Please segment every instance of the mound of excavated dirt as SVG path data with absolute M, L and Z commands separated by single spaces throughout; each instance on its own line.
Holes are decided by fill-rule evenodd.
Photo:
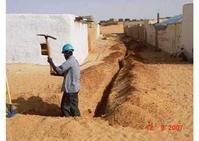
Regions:
M 125 127 L 129 126 L 136 129 L 142 129 L 146 130 L 147 126 L 152 124 L 154 128 L 160 130 L 164 130 L 164 132 L 170 132 L 173 136 L 179 140 L 188 139 L 192 138 L 192 114 L 192 82 L 193 78 L 192 77 L 193 65 L 185 62 L 180 62 L 180 60 L 172 60 L 168 55 L 163 52 L 155 52 L 149 48 L 143 48 L 138 54 L 134 52 L 135 48 L 130 51 L 124 60 L 123 67 L 118 74 L 117 78 L 114 83 L 111 92 L 109 96 L 108 103 L 106 109 L 105 119 L 109 121 L 111 125 L 121 125 Z M 134 42 L 135 45 L 131 44 L 131 46 L 140 46 Z M 155 53 L 156 56 L 151 54 Z M 172 64 L 168 63 L 172 62 Z M 166 127 L 163 129 L 162 127 Z M 177 130 L 177 126 L 179 127 Z

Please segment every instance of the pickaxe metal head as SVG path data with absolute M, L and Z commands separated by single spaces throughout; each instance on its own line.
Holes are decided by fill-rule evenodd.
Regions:
M 56 38 L 52 36 L 44 34 L 37 34 L 37 36 L 44 36 L 46 40 L 47 38 L 48 40 L 48 37 L 52 39 L 56 40 Z

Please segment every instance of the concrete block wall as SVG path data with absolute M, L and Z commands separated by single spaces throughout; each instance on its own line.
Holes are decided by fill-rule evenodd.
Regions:
M 166 28 L 158 31 L 158 47 L 162 50 L 169 53 L 173 53 L 177 51 L 179 48 L 184 47 L 185 49 L 185 53 L 190 61 L 193 57 L 193 4 L 185 4 L 183 7 L 183 18 L 182 23 L 176 23 L 168 25 Z M 131 36 L 132 37 L 136 40 L 142 41 L 153 46 L 156 46 L 156 32 L 155 28 L 153 24 L 150 24 L 150 21 L 141 22 L 137 21 L 133 21 L 135 22 L 125 22 L 124 25 L 124 31 L 127 36 Z M 144 31 L 141 26 L 138 25 L 143 25 L 144 23 Z
M 182 32 L 182 24 L 180 23 L 176 24 L 174 24 L 168 25 L 166 29 L 160 30 L 158 32 L 158 47 L 162 50 L 169 53 L 173 53 L 176 52 L 177 49 L 180 48 Z M 143 23 L 129 24 L 128 24 L 125 30 L 127 35 L 127 36 L 131 36 L 134 39 L 138 41 L 141 41 L 153 46 L 156 46 L 156 33 L 155 26 L 146 22 Z
M 37 34 L 42 33 L 51 35 L 57 38 L 56 40 L 49 39 L 49 43 L 51 51 L 52 57 L 56 64 L 60 64 L 64 61 L 64 57 L 61 53 L 62 46 L 66 43 L 70 43 L 75 47 L 74 55 L 81 65 L 88 54 L 88 33 L 87 24 L 84 24 L 74 21 L 75 17 L 74 15 L 66 14 L 6 14 L 6 44 L 7 44 L 6 49 L 6 63 L 21 63 L 38 64 L 47 65 L 46 56 L 41 55 L 40 43 L 45 41 L 43 37 L 38 37 Z
M 150 24 L 145 24 L 145 29 L 146 39 L 146 43 L 152 45 L 150 46 L 155 46 L 155 35 L 156 37 L 155 33 L 155 29 L 154 25 Z
M 127 21 L 125 22 L 124 23 L 124 33 L 128 36 L 134 36 L 131 34 L 137 35 L 134 33 L 133 32 L 132 30 L 134 29 L 132 28 L 138 25 L 141 24 L 142 24 L 142 23 L 134 21 L 135 22 Z
M 176 52 L 181 46 L 181 41 L 182 29 L 181 31 L 182 24 L 180 23 L 176 24 L 174 24 L 168 25 L 166 29 L 164 30 L 159 30 L 158 33 L 158 44 L 160 49 L 166 52 L 171 54 Z
M 166 52 L 171 53 L 172 53 L 176 52 L 179 48 L 183 47 L 185 49 L 185 53 L 189 60 L 193 60 L 193 4 L 185 4 L 183 7 L 183 19 L 181 23 L 178 23 L 170 24 L 163 30 L 159 30 L 158 33 L 158 47 Z M 156 32 L 155 28 L 153 24 L 150 24 L 150 21 L 138 22 L 140 21 L 136 21 L 132 22 L 124 22 L 124 31 L 127 36 L 130 36 L 137 40 L 141 41 L 144 40 L 144 42 L 153 46 L 156 46 Z M 144 24 L 144 29 L 143 31 L 140 25 L 139 27 L 140 23 L 142 25 Z
M 125 22 L 124 25 L 124 31 L 127 36 L 129 36 L 138 41 L 140 41 L 144 42 L 146 39 L 145 35 L 146 37 L 144 23 L 143 21 L 139 22 L 135 21 L 133 22 Z
M 192 60 L 193 58 L 193 4 L 187 4 L 183 6 L 183 13 L 182 30 L 182 47 L 184 47 L 186 56 L 187 56 L 189 60 Z

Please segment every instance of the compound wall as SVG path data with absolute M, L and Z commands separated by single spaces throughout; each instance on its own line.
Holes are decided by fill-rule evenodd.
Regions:
M 145 28 L 143 23 L 145 22 L 140 21 L 142 22 L 135 21 L 133 22 L 124 22 L 124 31 L 126 35 L 131 37 L 135 40 L 144 42 L 146 39 L 145 34 L 146 36 L 145 32 Z
M 177 24 L 172 24 L 168 25 L 166 29 L 164 30 L 159 30 L 158 33 L 158 45 L 160 49 L 166 52 L 171 54 L 176 52 L 181 46 L 181 42 L 182 30 L 182 24 L 180 23 L 175 23 Z
M 155 46 L 155 43 L 156 41 L 155 42 L 156 34 L 155 28 L 153 24 L 145 24 L 145 28 L 146 38 L 146 43 L 152 46 Z
M 182 47 L 184 47 L 186 56 L 187 56 L 189 60 L 192 60 L 193 58 L 193 4 L 187 4 L 183 6 L 183 13 L 182 30 Z
M 6 17 L 6 41 L 7 45 L 6 50 L 6 63 L 23 63 L 38 64 L 47 65 L 46 56 L 41 55 L 41 50 L 40 43 L 45 42 L 44 37 L 38 37 L 37 34 L 40 33 L 47 34 L 53 36 L 57 38 L 56 40 L 49 39 L 49 43 L 52 57 L 55 63 L 58 64 L 62 63 L 64 61 L 64 57 L 61 53 L 62 46 L 66 43 L 70 43 L 74 46 L 75 52 L 74 50 L 74 55 L 81 65 L 88 54 L 88 33 L 87 24 L 83 24 L 79 22 L 74 21 L 75 17 L 74 15 L 66 14 L 7 14 Z

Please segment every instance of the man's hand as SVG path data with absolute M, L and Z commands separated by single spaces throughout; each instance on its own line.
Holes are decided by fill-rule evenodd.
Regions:
M 53 63 L 52 58 L 48 57 L 47 59 L 48 63 L 52 64 Z
M 56 67 L 54 63 L 53 62 L 52 58 L 50 56 L 49 58 L 48 56 L 47 61 L 53 69 L 53 73 L 51 70 L 51 75 L 57 76 L 61 76 L 63 75 L 59 75 L 56 69 Z
M 54 71 L 50 73 L 51 75 L 56 76 L 57 75 Z

